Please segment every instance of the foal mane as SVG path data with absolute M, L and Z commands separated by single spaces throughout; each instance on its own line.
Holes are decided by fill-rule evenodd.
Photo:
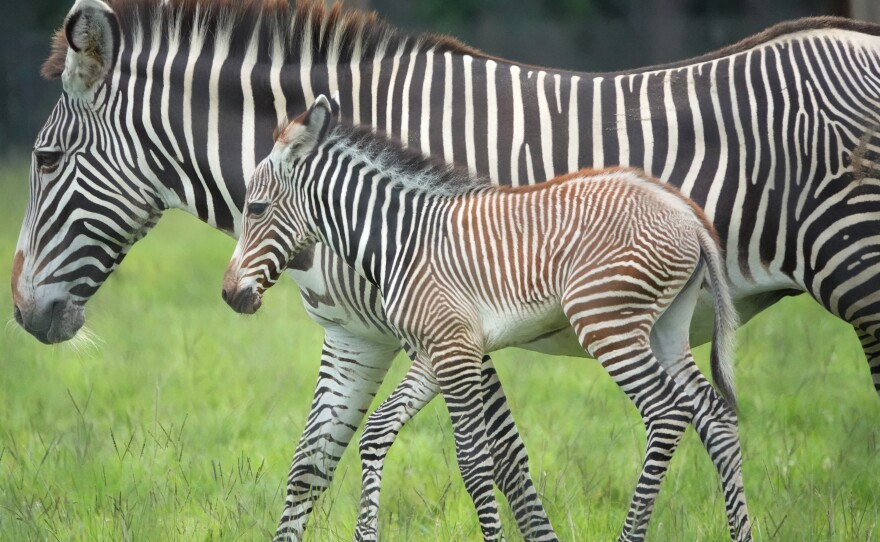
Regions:
M 344 8 L 338 0 L 330 8 L 319 0 L 246 0 L 104 0 L 115 12 L 124 35 L 126 30 L 149 28 L 156 23 L 163 29 L 179 28 L 182 37 L 192 36 L 195 31 L 204 36 L 230 34 L 230 56 L 243 54 L 256 29 L 260 29 L 260 36 L 277 35 L 286 48 L 287 57 L 298 55 L 307 46 L 314 58 L 323 58 L 340 63 L 348 61 L 356 54 L 363 58 L 376 58 L 392 52 L 405 43 L 414 44 L 420 50 L 432 49 L 440 53 L 450 52 L 478 56 L 485 56 L 482 52 L 448 36 L 428 33 L 413 35 L 403 32 L 388 24 L 375 13 Z M 58 79 L 64 70 L 68 46 L 63 27 L 53 35 L 51 53 L 42 65 L 41 74 L 46 79 Z
M 448 197 L 476 192 L 494 186 L 487 177 L 476 175 L 459 166 L 451 165 L 432 155 L 425 155 L 415 148 L 404 146 L 398 138 L 381 131 L 375 131 L 365 126 L 354 126 L 343 121 L 336 124 L 326 139 L 328 145 L 340 144 L 357 153 L 360 160 L 367 163 L 381 174 L 403 188 L 426 194 Z

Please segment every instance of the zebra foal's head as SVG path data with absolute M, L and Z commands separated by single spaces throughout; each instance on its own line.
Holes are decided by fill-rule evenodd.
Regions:
M 126 147 L 123 93 L 114 91 L 110 76 L 120 47 L 120 33 L 118 21 L 112 9 L 101 0 L 78 0 L 65 20 L 63 31 L 66 59 L 63 66 L 44 66 L 44 75 L 61 76 L 64 92 L 35 141 L 30 172 L 30 197 L 13 260 L 12 289 L 15 320 L 43 343 L 55 343 L 71 339 L 84 323 L 84 304 L 120 262 L 132 244 L 154 225 L 164 207 L 145 170 L 138 162 L 138 152 Z M 62 72 L 49 75 L 52 68 Z
M 262 293 L 274 284 L 293 256 L 316 241 L 316 228 L 308 208 L 306 185 L 318 172 L 315 156 L 320 144 L 327 135 L 333 122 L 335 108 L 322 94 L 307 111 L 276 132 L 274 149 L 256 168 L 247 189 L 241 235 L 225 274 L 222 297 L 236 312 L 252 314 L 260 307 Z

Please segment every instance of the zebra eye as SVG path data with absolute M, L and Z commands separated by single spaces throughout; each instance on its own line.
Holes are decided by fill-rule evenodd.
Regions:
M 55 170 L 58 166 L 63 156 L 63 152 L 59 150 L 35 150 L 34 155 L 36 163 L 43 173 L 49 173 Z
M 248 204 L 247 211 L 249 215 L 254 217 L 258 217 L 264 214 L 267 209 L 269 204 L 265 202 L 253 202 Z

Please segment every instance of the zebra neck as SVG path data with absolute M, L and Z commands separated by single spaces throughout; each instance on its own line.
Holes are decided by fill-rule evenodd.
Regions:
M 180 207 L 213 226 L 238 236 L 246 183 L 258 161 L 272 149 L 272 130 L 285 118 L 293 118 L 307 108 L 318 94 L 338 94 L 343 116 L 394 135 L 405 144 L 505 183 L 520 184 L 543 180 L 547 172 L 523 171 L 526 151 L 530 165 L 540 165 L 540 143 L 526 141 L 522 124 L 514 118 L 525 111 L 521 102 L 538 80 L 540 89 L 559 88 L 564 96 L 548 98 L 553 104 L 568 102 L 570 75 L 530 71 L 499 60 L 490 60 L 463 46 L 431 42 L 429 37 L 399 35 L 384 45 L 352 50 L 341 56 L 324 47 L 293 46 L 297 35 L 268 25 L 247 27 L 198 25 L 184 31 L 177 19 L 150 15 L 131 19 L 123 33 L 125 38 L 112 80 L 113 91 L 128 97 L 122 114 L 132 121 L 132 132 L 143 135 L 136 150 L 167 193 L 174 195 L 172 206 Z M 507 142 L 508 119 L 496 112 L 513 110 L 513 141 Z M 516 145 L 516 155 L 496 151 L 508 143 Z M 452 102 L 465 104 L 463 108 L 451 108 Z
M 392 68 L 404 55 L 425 58 L 447 54 L 479 53 L 451 39 L 406 35 L 364 13 L 353 12 L 342 17 L 316 3 L 305 2 L 289 9 L 222 8 L 191 9 L 190 3 L 180 0 L 165 1 L 120 3 L 119 12 L 122 40 L 119 57 L 109 81 L 111 94 L 125 96 L 125 105 L 113 114 L 128 118 L 131 132 L 141 136 L 133 153 L 144 158 L 142 169 L 148 170 L 164 192 L 171 195 L 168 202 L 237 237 L 240 231 L 245 185 L 260 158 L 268 154 L 272 146 L 272 130 L 284 119 L 294 117 L 307 108 L 318 94 L 340 93 L 340 99 L 347 104 L 343 114 L 364 123 L 399 115 L 401 109 L 389 99 L 376 99 L 395 86 Z
M 325 176 L 314 182 L 307 197 L 314 205 L 311 215 L 320 242 L 324 243 L 365 279 L 383 289 L 393 273 L 413 257 L 431 228 L 444 213 L 450 198 L 407 188 L 400 180 L 383 176 L 363 164 L 350 165 L 349 174 Z

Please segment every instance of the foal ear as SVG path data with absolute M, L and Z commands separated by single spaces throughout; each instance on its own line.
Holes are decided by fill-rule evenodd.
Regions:
M 280 145 L 284 159 L 288 161 L 308 155 L 320 144 L 330 131 L 333 120 L 332 106 L 324 95 L 320 95 L 307 111 L 292 121 L 283 132 L 276 137 L 276 142 Z
M 77 0 L 66 19 L 63 30 L 68 46 L 64 69 L 62 75 L 63 87 L 67 93 L 87 96 L 97 88 L 109 72 L 114 62 L 120 39 L 118 22 L 114 11 L 103 0 Z
M 322 94 L 317 97 L 315 101 L 306 113 L 303 123 L 307 131 L 314 136 L 316 143 L 323 141 L 329 131 L 333 118 L 334 114 L 332 106 L 327 97 Z

